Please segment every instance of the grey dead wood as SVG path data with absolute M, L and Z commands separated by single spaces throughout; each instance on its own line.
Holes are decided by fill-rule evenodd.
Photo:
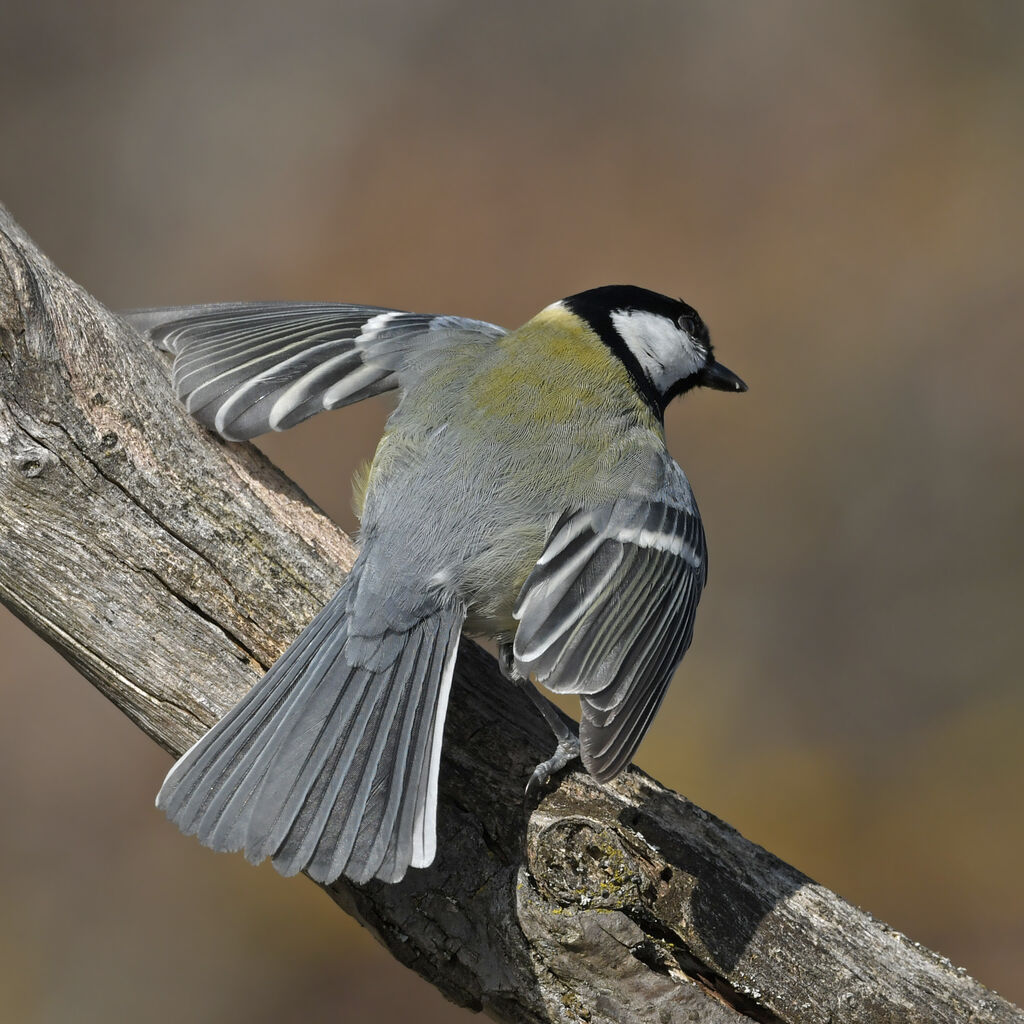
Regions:
M 1024 1014 L 947 962 L 849 904 L 636 769 L 606 787 L 572 773 L 535 808 L 524 803 L 523 786 L 532 766 L 549 753 L 550 734 L 527 699 L 502 681 L 491 658 L 469 641 L 462 648 L 446 733 L 436 864 L 396 885 L 327 886 L 331 899 L 367 926 L 392 953 L 458 1003 L 506 1021 L 670 1022 L 784 1021 L 799 1024 L 902 1022 L 1024 1022 Z M 172 397 L 166 361 L 46 259 L 0 206 L 0 599 L 166 750 L 180 754 L 246 691 L 340 583 L 355 554 L 350 540 L 251 445 L 225 445 L 192 421 Z

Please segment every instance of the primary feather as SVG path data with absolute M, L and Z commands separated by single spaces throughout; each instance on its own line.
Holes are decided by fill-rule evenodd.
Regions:
M 137 329 L 148 333 L 156 345 L 174 354 L 173 379 L 178 396 L 197 419 L 229 440 L 249 439 L 271 430 L 284 430 L 325 409 L 333 409 L 400 386 L 411 348 L 426 349 L 457 334 L 489 341 L 504 331 L 482 321 L 348 304 L 283 302 L 222 304 L 144 310 L 124 315 Z
M 581 752 L 586 769 L 601 781 L 613 777 L 630 761 L 660 704 L 674 671 L 691 640 L 697 605 L 706 577 L 706 544 L 697 509 L 685 477 L 673 473 L 662 497 L 653 500 L 626 498 L 608 506 L 584 510 L 560 520 L 523 588 L 514 614 L 520 620 L 513 647 L 517 669 L 557 693 L 581 693 Z

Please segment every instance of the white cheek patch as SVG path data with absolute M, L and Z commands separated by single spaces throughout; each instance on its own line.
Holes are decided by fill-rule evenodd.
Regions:
M 612 312 L 611 317 L 614 327 L 637 359 L 654 386 L 665 394 L 674 384 L 703 368 L 707 361 L 707 354 L 694 340 L 673 321 L 661 315 L 641 310 L 621 310 Z

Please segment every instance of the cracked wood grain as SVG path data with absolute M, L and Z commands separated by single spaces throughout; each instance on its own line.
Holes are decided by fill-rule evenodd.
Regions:
M 440 791 L 438 859 L 429 869 L 412 871 L 400 885 L 327 886 L 334 902 L 365 924 L 392 953 L 458 1003 L 506 1021 L 672 1022 L 782 1021 L 797 1024 L 880 1024 L 886 1022 L 1024 1024 L 1024 1014 L 955 967 L 840 899 L 683 798 L 634 769 L 605 787 L 572 772 L 535 807 L 524 804 L 523 787 L 533 765 L 549 752 L 549 732 L 525 696 L 503 683 L 490 656 L 464 641 L 448 716 Z M 181 753 L 252 685 L 339 584 L 355 556 L 352 543 L 251 445 L 226 445 L 189 419 L 172 396 L 166 362 L 116 317 L 59 272 L 0 208 L 0 599 L 170 753 Z

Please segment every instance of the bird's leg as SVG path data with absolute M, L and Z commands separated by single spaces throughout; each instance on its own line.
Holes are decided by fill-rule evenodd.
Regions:
M 524 680 L 523 685 L 551 727 L 558 742 L 554 754 L 548 759 L 536 766 L 526 786 L 526 794 L 532 797 L 538 795 L 550 778 L 580 756 L 580 746 L 578 737 L 560 716 L 555 708 L 528 680 Z
M 526 794 L 531 797 L 538 794 L 550 778 L 579 756 L 580 750 L 578 737 L 550 702 L 537 690 L 535 686 L 516 669 L 511 644 L 501 644 L 499 648 L 499 666 L 505 678 L 522 686 L 529 695 L 555 734 L 557 745 L 552 757 L 537 765 L 526 786 Z

